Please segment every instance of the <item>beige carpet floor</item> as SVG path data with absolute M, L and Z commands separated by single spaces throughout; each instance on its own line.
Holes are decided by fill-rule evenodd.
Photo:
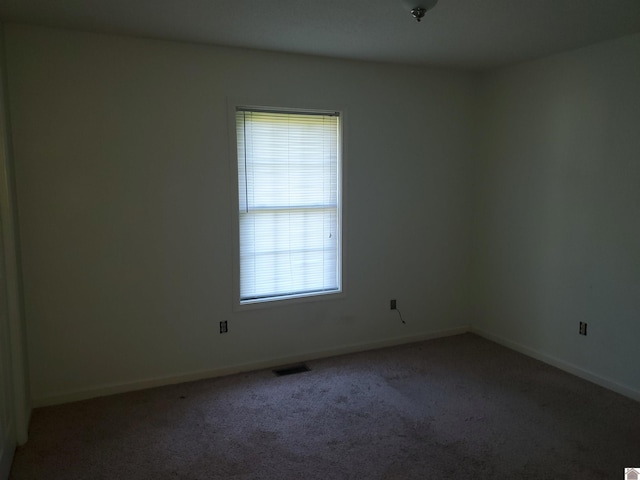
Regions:
M 386 349 L 308 362 L 311 371 L 277 378 L 271 371 L 262 371 L 141 391 L 34 410 L 28 443 L 16 451 L 11 480 L 144 479 L 373 479 L 622 479 L 625 467 L 640 466 L 640 404 L 471 334 L 467 334 Z

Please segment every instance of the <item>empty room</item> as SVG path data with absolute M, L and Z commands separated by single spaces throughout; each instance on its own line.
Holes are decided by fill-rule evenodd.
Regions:
M 0 479 L 426 479 L 471 478 L 588 479 L 637 478 L 640 468 L 640 6 L 639 0 L 437 0 L 108 0 L 0 0 Z

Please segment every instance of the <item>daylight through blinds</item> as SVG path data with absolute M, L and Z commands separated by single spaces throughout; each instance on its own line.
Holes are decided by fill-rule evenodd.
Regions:
M 340 206 L 339 151 L 339 116 L 335 114 L 271 112 L 239 109 L 236 113 L 237 130 L 240 251 L 240 298 L 245 302 L 257 300 L 334 291 L 340 290 Z

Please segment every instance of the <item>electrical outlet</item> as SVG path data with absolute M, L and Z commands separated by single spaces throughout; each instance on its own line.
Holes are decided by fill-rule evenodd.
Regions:
M 396 304 L 396 300 L 395 299 L 391 299 L 390 302 L 390 309 L 392 310 L 396 310 L 397 308 Z
M 221 321 L 219 322 L 220 326 L 220 334 L 227 333 L 228 331 L 228 326 L 227 321 Z
M 579 325 L 579 334 L 585 336 L 587 335 L 587 323 L 585 322 L 580 322 Z

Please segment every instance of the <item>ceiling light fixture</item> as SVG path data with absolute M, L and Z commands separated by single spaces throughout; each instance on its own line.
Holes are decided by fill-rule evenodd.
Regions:
M 413 16 L 419 23 L 424 16 L 426 12 L 426 9 L 422 7 L 416 7 L 411 10 L 412 17 Z
M 437 4 L 437 0 L 422 0 L 419 4 L 412 7 L 410 11 L 411 15 L 415 18 L 417 22 L 420 22 L 425 15 L 427 11 L 433 8 Z M 404 2 L 407 3 L 409 2 Z

